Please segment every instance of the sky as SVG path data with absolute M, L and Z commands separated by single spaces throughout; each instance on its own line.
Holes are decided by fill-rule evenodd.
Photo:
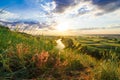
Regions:
M 17 21 L 21 20 L 30 21 L 37 21 L 42 24 L 44 23 L 45 25 L 35 32 L 39 33 L 41 31 L 46 34 L 69 34 L 75 35 L 80 34 L 120 34 L 120 0 L 0 0 L 0 20 L 5 21 L 9 21 L 13 22 L 17 20 Z

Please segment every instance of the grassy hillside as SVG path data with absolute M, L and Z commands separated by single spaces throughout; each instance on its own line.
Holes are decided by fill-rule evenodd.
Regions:
M 65 37 L 35 36 L 28 35 L 28 34 L 11 31 L 7 28 L 0 26 L 0 80 L 8 79 L 13 80 L 36 79 L 34 80 L 120 80 L 120 63 L 119 59 L 120 47 L 120 39 L 105 37 L 90 36 L 78 37 Z M 60 51 L 55 48 L 56 45 L 55 40 L 59 39 L 60 38 L 61 38 L 66 47 L 65 49 Z

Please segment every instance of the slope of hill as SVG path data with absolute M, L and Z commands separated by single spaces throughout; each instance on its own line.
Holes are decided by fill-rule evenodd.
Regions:
M 98 45 L 94 43 L 96 42 L 96 38 L 85 39 L 80 37 L 76 38 L 77 37 L 59 37 L 39 36 L 33 36 L 23 33 L 19 33 L 14 31 L 10 31 L 7 27 L 1 26 L 0 27 L 0 79 L 3 80 L 5 79 L 16 80 L 32 79 L 37 80 L 119 80 L 120 78 L 120 65 L 119 56 L 115 55 L 117 54 L 109 51 L 109 55 L 104 55 L 99 59 L 97 59 L 97 57 L 98 53 L 94 52 L 94 56 L 95 57 L 90 56 L 93 54 L 88 54 L 90 53 L 92 49 L 94 51 L 94 46 L 99 48 L 100 50 L 102 46 L 98 46 Z M 65 49 L 60 51 L 55 48 L 55 40 L 61 38 L 62 38 L 64 43 L 66 47 Z M 94 42 L 93 45 L 89 42 Z M 108 47 L 110 46 L 107 43 Z M 100 37 L 99 40 L 101 39 Z

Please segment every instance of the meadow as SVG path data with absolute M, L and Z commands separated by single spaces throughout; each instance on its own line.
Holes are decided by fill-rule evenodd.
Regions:
M 111 36 L 109 35 L 93 35 L 73 36 L 46 36 L 42 35 L 38 36 L 33 36 L 25 33 L 21 33 L 16 31 L 12 31 L 8 28 L 6 27 L 0 26 L 0 80 L 120 80 L 120 39 L 119 35 L 115 35 Z M 54 41 L 59 39 L 62 39 L 63 44 L 64 43 L 65 47 L 63 50 L 59 50 L 54 47 L 58 44 Z

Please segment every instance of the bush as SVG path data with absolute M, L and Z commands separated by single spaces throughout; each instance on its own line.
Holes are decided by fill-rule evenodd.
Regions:
M 72 39 L 68 38 L 64 38 L 66 39 L 63 39 L 63 43 L 64 43 L 66 48 L 73 48 L 74 47 L 74 43 Z
M 73 62 L 72 60 L 68 66 L 70 66 L 66 69 L 70 71 L 78 70 L 78 71 L 83 69 L 84 67 L 80 62 L 80 60 L 73 60 Z

